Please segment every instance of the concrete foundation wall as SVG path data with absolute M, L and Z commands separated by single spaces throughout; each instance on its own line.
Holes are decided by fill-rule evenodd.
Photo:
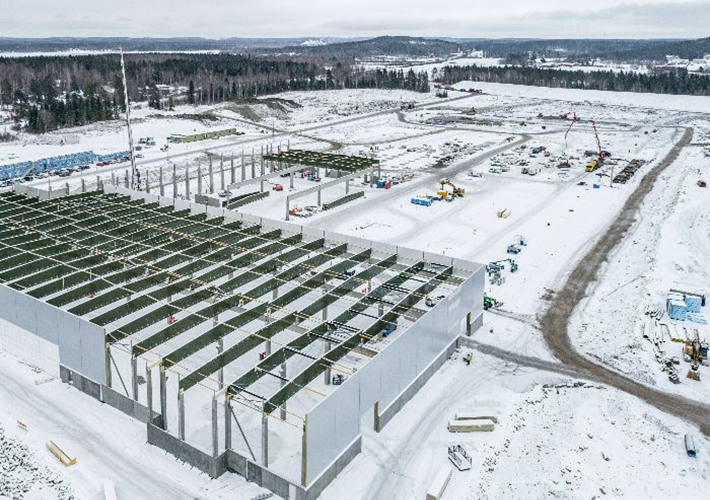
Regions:
M 60 365 L 60 377 L 61 381 L 73 386 L 77 389 L 97 400 L 102 401 L 102 386 L 99 384 L 75 372 L 64 366 Z
M 180 460 L 192 466 L 214 478 L 218 477 L 228 470 L 227 464 L 228 464 L 227 452 L 215 458 L 181 440 L 156 426 L 152 424 L 147 424 L 147 442 L 171 454 Z
M 149 422 L 148 408 L 136 401 L 108 387 L 102 386 L 103 402 L 136 419 L 145 423 Z M 153 410 L 152 420 L 150 420 L 153 424 L 160 427 L 162 423 L 162 416 Z

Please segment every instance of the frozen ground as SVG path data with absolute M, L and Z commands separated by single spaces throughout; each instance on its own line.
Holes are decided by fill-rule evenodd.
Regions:
M 642 206 L 640 219 L 632 233 L 616 251 L 602 279 L 571 325 L 575 343 L 586 354 L 640 381 L 695 399 L 710 402 L 710 371 L 706 368 L 700 368 L 701 382 L 685 379 L 690 364 L 680 361 L 681 385 L 673 385 L 661 370 L 662 365 L 656 358 L 657 350 L 650 340 L 654 337 L 665 337 L 662 357 L 678 356 L 682 360 L 682 344 L 672 343 L 665 333 L 665 323 L 675 338 L 686 338 L 685 331 L 699 330 L 701 338 L 707 339 L 709 330 L 706 325 L 674 321 L 666 316 L 659 321 L 648 318 L 644 313 L 648 307 L 664 307 L 666 294 L 671 287 L 709 295 L 710 291 L 710 274 L 708 270 L 708 257 L 710 249 L 710 193 L 696 184 L 698 180 L 708 178 L 709 171 L 702 147 L 694 147 L 686 150 L 674 164 L 668 168 Z
M 424 498 L 427 489 L 440 469 L 451 465 L 446 456 L 446 446 L 457 442 L 472 449 L 473 465 L 469 472 L 455 472 L 449 488 L 443 498 L 460 499 L 546 498 L 584 499 L 600 498 L 702 498 L 710 477 L 708 456 L 693 461 L 684 454 L 683 435 L 694 430 L 681 420 L 669 417 L 615 390 L 509 364 L 475 353 L 470 368 L 460 360 L 462 353 L 446 364 L 412 402 L 379 434 L 365 432 L 362 453 L 323 495 L 324 500 L 385 498 L 398 499 Z M 500 421 L 493 433 L 450 434 L 445 427 L 455 413 L 461 411 L 497 416 Z
M 9 495 L 12 500 L 62 500 L 70 498 L 60 493 L 64 486 L 59 484 L 49 488 L 44 485 L 50 482 L 31 479 L 32 474 L 45 479 L 58 475 L 79 500 L 103 500 L 103 479 L 114 480 L 118 499 L 186 499 L 253 498 L 261 489 L 230 473 L 215 480 L 188 467 L 156 448 L 146 444 L 145 425 L 108 406 L 104 405 L 0 350 L 0 434 L 4 428 L 7 436 L 22 443 L 29 451 L 30 455 L 23 465 L 26 474 L 24 484 L 36 490 L 36 496 Z M 78 462 L 67 469 L 53 457 L 44 445 L 51 439 Z M 6 460 L 11 462 L 16 452 L 26 453 L 15 445 L 3 448 L 0 443 L 0 473 Z M 4 493 L 2 484 L 14 482 L 11 477 L 0 477 L 0 499 Z M 18 431 L 17 419 L 26 424 L 28 432 Z
M 671 125 L 692 123 L 699 130 L 695 141 L 707 140 L 710 99 L 537 88 L 464 82 L 460 87 L 483 86 L 487 96 L 452 92 L 448 100 L 390 91 L 343 91 L 281 94 L 286 103 L 255 107 L 248 112 L 218 107 L 219 122 L 141 116 L 138 135 L 167 136 L 173 127 L 237 127 L 248 133 L 238 138 L 191 145 L 169 153 L 184 161 L 204 154 L 255 149 L 270 143 L 379 155 L 387 175 L 410 172 L 413 179 L 386 190 L 354 185 L 352 189 L 365 189 L 367 198 L 298 222 L 353 235 L 484 262 L 513 257 L 521 267 L 515 274 L 506 269 L 504 285 L 486 284 L 486 291 L 504 303 L 500 311 L 487 315 L 476 339 L 507 351 L 552 361 L 536 321 L 575 263 L 603 231 L 645 174 L 674 144 L 681 132 Z M 324 494 L 325 499 L 420 498 L 440 467 L 446 464 L 445 445 L 460 439 L 474 450 L 474 471 L 457 474 L 445 498 L 700 498 L 708 479 L 707 442 L 688 424 L 615 390 L 573 381 L 476 353 L 471 367 L 452 359 L 380 435 L 365 429 L 364 451 Z M 688 382 L 672 387 L 633 325 L 643 319 L 645 304 L 660 302 L 670 279 L 708 284 L 708 193 L 694 185 L 704 164 L 703 148 L 689 148 L 666 173 L 648 201 L 633 233 L 620 249 L 571 330 L 583 330 L 573 341 L 588 355 L 638 379 L 684 395 L 707 399 L 707 380 L 692 393 Z M 35 374 L 4 357 L 0 359 L 9 376 L 0 380 L 0 411 L 8 428 L 15 418 L 26 418 L 32 433 L 24 440 L 38 453 L 52 432 L 79 456 L 79 466 L 61 473 L 72 482 L 76 471 L 85 471 L 75 493 L 93 498 L 100 477 L 113 477 L 121 498 L 135 497 L 135 477 L 144 477 L 153 467 L 161 473 L 148 480 L 154 499 L 168 492 L 202 498 L 250 498 L 259 490 L 230 475 L 213 482 L 188 470 L 144 443 L 144 427 L 54 381 L 34 387 Z M 609 187 L 610 163 L 596 175 L 584 172 L 584 151 L 597 149 L 589 120 L 596 120 L 603 148 L 610 151 L 617 170 L 632 158 L 648 162 L 627 184 Z M 495 412 L 501 423 L 491 435 L 449 435 L 445 422 L 459 409 Z M 464 198 L 423 207 L 410 204 L 412 196 L 435 193 L 443 176 L 467 190 Z M 121 145 L 119 123 L 88 128 L 79 145 L 84 149 Z M 246 212 L 281 218 L 288 188 L 244 208 Z M 697 462 L 685 457 L 681 438 L 685 432 L 695 433 L 701 453 Z M 141 168 L 154 171 L 164 160 L 155 150 L 147 154 Z M 520 254 L 508 255 L 505 248 L 522 234 L 528 242 Z M 558 116 L 573 110 L 583 119 L 564 137 L 571 122 Z M 399 101 L 418 101 L 416 109 L 400 113 Z M 90 438 L 109 450 L 97 459 Z M 551 156 L 530 155 L 534 146 L 545 146 Z M 493 164 L 511 165 L 509 172 L 491 173 Z M 539 171 L 535 176 L 522 174 L 522 162 Z M 324 195 L 324 202 L 344 193 L 340 187 Z M 454 156 L 442 169 L 432 165 L 449 154 Z M 565 155 L 572 163 L 570 170 L 556 168 Z M 296 179 L 295 190 L 314 185 L 305 179 Z M 474 119 L 441 123 L 441 117 Z M 74 430 L 76 426 L 87 426 L 86 437 Z M 205 415 L 202 402 L 190 409 Z M 23 390 L 37 396 L 26 401 Z M 508 218 L 496 216 L 507 208 Z M 192 432 L 204 432 L 197 423 Z

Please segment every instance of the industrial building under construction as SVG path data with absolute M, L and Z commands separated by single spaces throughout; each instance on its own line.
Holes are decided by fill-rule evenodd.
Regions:
M 147 423 L 147 440 L 215 478 L 229 469 L 285 498 L 315 498 L 360 451 L 362 424 L 381 430 L 451 354 L 459 338 L 481 326 L 485 269 L 476 263 L 271 220 L 106 184 L 103 190 L 42 200 L 15 193 L 0 194 L 0 320 L 2 347 L 27 359 L 89 395 Z

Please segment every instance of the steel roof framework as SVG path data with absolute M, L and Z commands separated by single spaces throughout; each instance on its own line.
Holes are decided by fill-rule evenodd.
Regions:
M 204 216 L 125 197 L 94 192 L 46 201 L 6 193 L 0 196 L 0 281 L 82 316 L 98 312 L 90 321 L 107 328 L 114 342 L 130 337 L 166 318 L 184 312 L 186 316 L 133 345 L 132 356 L 140 356 L 211 320 L 215 323 L 210 330 L 172 349 L 160 362 L 168 369 L 255 320 L 266 323 L 254 333 L 247 333 L 235 345 L 193 370 L 180 381 L 180 390 L 190 389 L 280 332 L 308 321 L 317 323 L 229 384 L 230 395 L 236 396 L 293 355 L 309 357 L 312 363 L 276 393 L 262 398 L 269 413 L 295 395 L 321 372 L 333 366 L 346 354 L 376 335 L 384 326 L 409 313 L 417 317 L 424 313 L 411 307 L 435 287 L 451 282 L 451 268 L 433 274 L 420 262 L 407 268 L 398 263 L 396 254 L 372 262 L 371 250 L 348 255 L 346 244 L 328 246 L 323 239 L 304 242 L 302 233 L 283 238 L 281 229 L 264 232 L 259 224 L 245 226 L 240 220 L 227 223 L 221 218 L 208 219 Z M 349 301 L 354 304 L 332 321 L 315 320 L 315 314 L 337 301 Z M 317 340 L 326 340 L 337 345 L 324 355 L 315 358 L 303 350 Z M 392 276 L 364 296 L 354 290 L 383 272 Z M 298 311 L 291 311 L 286 306 L 314 291 L 324 292 Z M 366 330 L 354 329 L 346 324 L 356 316 L 374 319 Z M 269 302 L 261 299 L 264 295 L 289 283 L 295 287 Z M 349 339 L 338 342 L 328 336 L 335 328 L 352 329 Z M 365 312 L 375 304 L 386 304 L 387 312 L 377 318 Z M 144 309 L 148 310 L 122 326 L 111 328 L 113 324 Z M 385 297 L 393 291 L 405 295 L 398 302 L 388 302 Z M 219 315 L 237 309 L 239 314 L 219 323 Z M 161 301 L 188 291 L 188 295 L 161 306 Z M 327 290 L 327 282 L 335 277 L 345 281 Z M 352 276 L 341 274 L 357 266 L 365 266 Z M 201 303 L 208 304 L 194 313 L 187 309 Z M 419 285 L 412 288 L 402 287 L 409 279 Z

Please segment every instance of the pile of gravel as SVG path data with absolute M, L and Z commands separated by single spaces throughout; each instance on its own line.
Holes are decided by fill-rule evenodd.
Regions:
M 70 486 L 54 472 L 39 461 L 29 449 L 21 442 L 7 435 L 4 428 L 0 427 L 0 500 L 10 499 L 15 500 L 32 500 L 36 498 L 63 500 L 76 500 L 74 494 Z

